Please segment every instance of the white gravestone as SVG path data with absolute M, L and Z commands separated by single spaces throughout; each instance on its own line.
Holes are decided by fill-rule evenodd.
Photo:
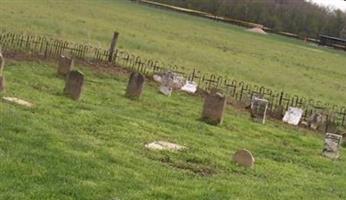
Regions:
M 186 84 L 180 89 L 186 92 L 194 94 L 195 93 L 196 93 L 198 87 L 197 83 L 196 83 L 192 81 L 187 81 Z
M 288 110 L 285 114 L 284 119 L 283 117 L 283 122 L 285 122 L 289 124 L 297 126 L 299 123 L 302 117 L 304 112 L 303 109 L 299 108 L 291 107 L 290 106 Z

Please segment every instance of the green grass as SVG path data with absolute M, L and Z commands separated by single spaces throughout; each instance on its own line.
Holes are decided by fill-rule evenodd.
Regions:
M 49 0 L 42 1 L 36 0 L 0 0 L 1 5 L 0 22 L 0 30 L 41 34 L 68 40 L 90 43 L 95 46 L 108 48 L 114 30 L 119 31 L 120 35 L 119 47 L 141 56 L 179 65 L 188 68 L 197 68 L 205 72 L 212 72 L 252 83 L 256 83 L 288 92 L 337 104 L 344 104 L 346 97 L 346 70 L 345 66 L 346 60 L 345 52 L 315 46 L 310 44 L 306 45 L 301 41 L 274 35 L 264 36 L 246 32 L 243 28 L 177 13 L 136 4 L 126 0 L 103 0 L 93 1 L 61 0 L 57 1 Z
M 207 125 L 199 120 L 203 101 L 198 97 L 192 97 L 179 92 L 170 97 L 158 94 L 157 87 L 151 83 L 146 85 L 144 95 L 140 101 L 133 101 L 123 97 L 128 77 L 97 73 L 89 68 L 79 67 L 86 76 L 85 92 L 78 103 L 63 96 L 64 79 L 56 77 L 56 70 L 53 65 L 27 62 L 12 62 L 6 68 L 5 72 L 8 88 L 4 95 L 18 97 L 34 103 L 36 108 L 31 109 L 0 102 L 0 199 L 243 199 L 345 199 L 346 161 L 344 157 L 337 161 L 328 160 L 320 155 L 323 145 L 323 136 L 274 122 L 263 125 L 251 122 L 247 113 L 238 112 L 231 107 L 227 108 L 224 125 L 218 127 Z M 148 151 L 143 145 L 154 140 L 165 140 L 188 146 L 188 149 L 180 153 Z M 231 160 L 232 153 L 241 148 L 247 148 L 256 156 L 256 165 L 252 170 L 236 166 Z

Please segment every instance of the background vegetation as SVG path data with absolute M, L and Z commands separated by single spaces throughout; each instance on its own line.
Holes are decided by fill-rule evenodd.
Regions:
M 308 1 L 300 0 L 154 0 L 154 1 L 176 5 L 192 9 L 202 10 L 220 16 L 224 16 L 237 19 L 259 23 L 264 25 L 277 31 L 281 31 L 295 33 L 303 37 L 308 36 L 318 38 L 320 33 L 338 37 L 342 37 L 346 38 L 346 13 L 339 10 L 331 10 L 325 7 L 321 7 Z

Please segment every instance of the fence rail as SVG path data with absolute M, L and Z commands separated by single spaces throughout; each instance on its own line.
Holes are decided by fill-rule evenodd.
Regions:
M 114 52 L 110 64 L 123 67 L 135 71 L 142 73 L 148 76 L 163 70 L 170 70 L 182 75 L 188 80 L 196 82 L 199 86 L 199 88 L 209 92 L 213 87 L 221 90 L 226 95 L 238 102 L 248 104 L 254 95 L 262 97 L 269 101 L 269 113 L 277 113 L 280 115 L 291 106 L 304 109 L 303 120 L 307 120 L 313 113 L 322 113 L 326 115 L 329 121 L 337 126 L 346 128 L 346 107 L 322 102 L 317 100 L 296 95 L 292 95 L 283 91 L 276 91 L 263 86 L 249 84 L 243 81 L 228 78 L 214 74 L 203 73 L 195 69 L 191 70 L 174 65 L 167 64 L 157 61 L 149 59 L 144 59 L 129 53 L 123 50 L 118 49 Z M 99 63 L 108 63 L 109 51 L 104 49 L 93 47 L 89 45 L 80 44 L 47 37 L 5 32 L 7 33 L 0 33 L 0 46 L 4 52 L 23 52 L 42 56 L 46 58 L 58 58 L 62 55 L 68 55 L 77 59 Z

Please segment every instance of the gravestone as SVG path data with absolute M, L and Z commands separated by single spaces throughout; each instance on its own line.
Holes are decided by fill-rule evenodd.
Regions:
M 326 124 L 326 116 L 325 116 L 321 113 L 313 113 L 310 117 L 308 121 L 309 125 L 310 128 L 316 130 L 320 129 L 323 125 L 325 122 Z
M 222 94 L 216 91 L 212 91 L 205 97 L 202 115 L 202 120 L 210 124 L 214 125 L 218 125 L 223 123 L 224 114 L 226 106 L 227 100 L 227 98 Z
M 4 91 L 5 89 L 5 79 L 4 75 L 0 75 L 0 92 Z
M 58 64 L 58 75 L 60 75 L 65 76 L 69 74 L 72 69 L 73 71 L 74 64 L 74 60 L 65 56 L 60 56 Z
M 4 91 L 5 87 L 5 79 L 3 73 L 4 68 L 5 64 L 5 61 L 0 48 L 0 92 Z
M 246 150 L 247 149 L 243 149 L 236 152 L 233 157 L 233 161 L 237 163 L 239 165 L 245 167 L 249 167 L 247 168 L 253 167 L 254 163 L 255 163 L 255 159 L 250 151 Z
M 159 91 L 163 94 L 167 96 L 171 96 L 173 89 L 172 87 L 161 85 Z
M 130 77 L 126 91 L 126 96 L 131 99 L 139 99 L 143 92 L 144 85 L 145 79 L 143 75 L 139 73 L 135 72 L 134 72 L 132 73 L 131 73 Z
M 182 88 L 184 86 L 185 82 L 184 77 L 174 72 L 168 71 L 164 72 L 163 72 L 156 74 L 153 76 L 154 80 L 161 83 L 160 90 L 161 93 L 167 96 L 170 96 L 173 90 L 178 90 Z
M 185 85 L 181 88 L 181 90 L 186 92 L 189 93 L 193 94 L 196 93 L 196 92 L 198 88 L 198 86 L 196 82 L 190 81 L 186 81 Z
M 176 144 L 164 141 L 155 141 L 145 145 L 146 148 L 153 150 L 163 150 L 174 151 L 178 151 L 186 149 L 186 147 L 181 145 Z
M 34 107 L 35 106 L 31 103 L 27 101 L 20 99 L 16 97 L 2 97 L 2 100 L 5 102 L 18 105 L 30 108 Z
M 255 122 L 259 122 L 265 124 L 267 111 L 268 107 L 268 102 L 267 100 L 255 97 L 254 97 L 251 102 L 251 116 Z
M 325 137 L 324 150 L 323 148 L 322 154 L 327 157 L 333 159 L 338 159 L 340 155 L 340 147 L 342 143 L 342 136 L 337 134 L 329 133 L 327 133 Z
M 80 97 L 83 89 L 84 81 L 84 74 L 77 70 L 72 70 L 68 75 L 66 79 L 64 91 L 64 93 L 70 97 L 74 100 L 79 100 Z
M 284 118 L 282 120 L 287 123 L 293 125 L 297 126 L 299 123 L 304 113 L 304 109 L 303 111 L 301 108 L 289 107 L 287 112 L 285 114 Z

